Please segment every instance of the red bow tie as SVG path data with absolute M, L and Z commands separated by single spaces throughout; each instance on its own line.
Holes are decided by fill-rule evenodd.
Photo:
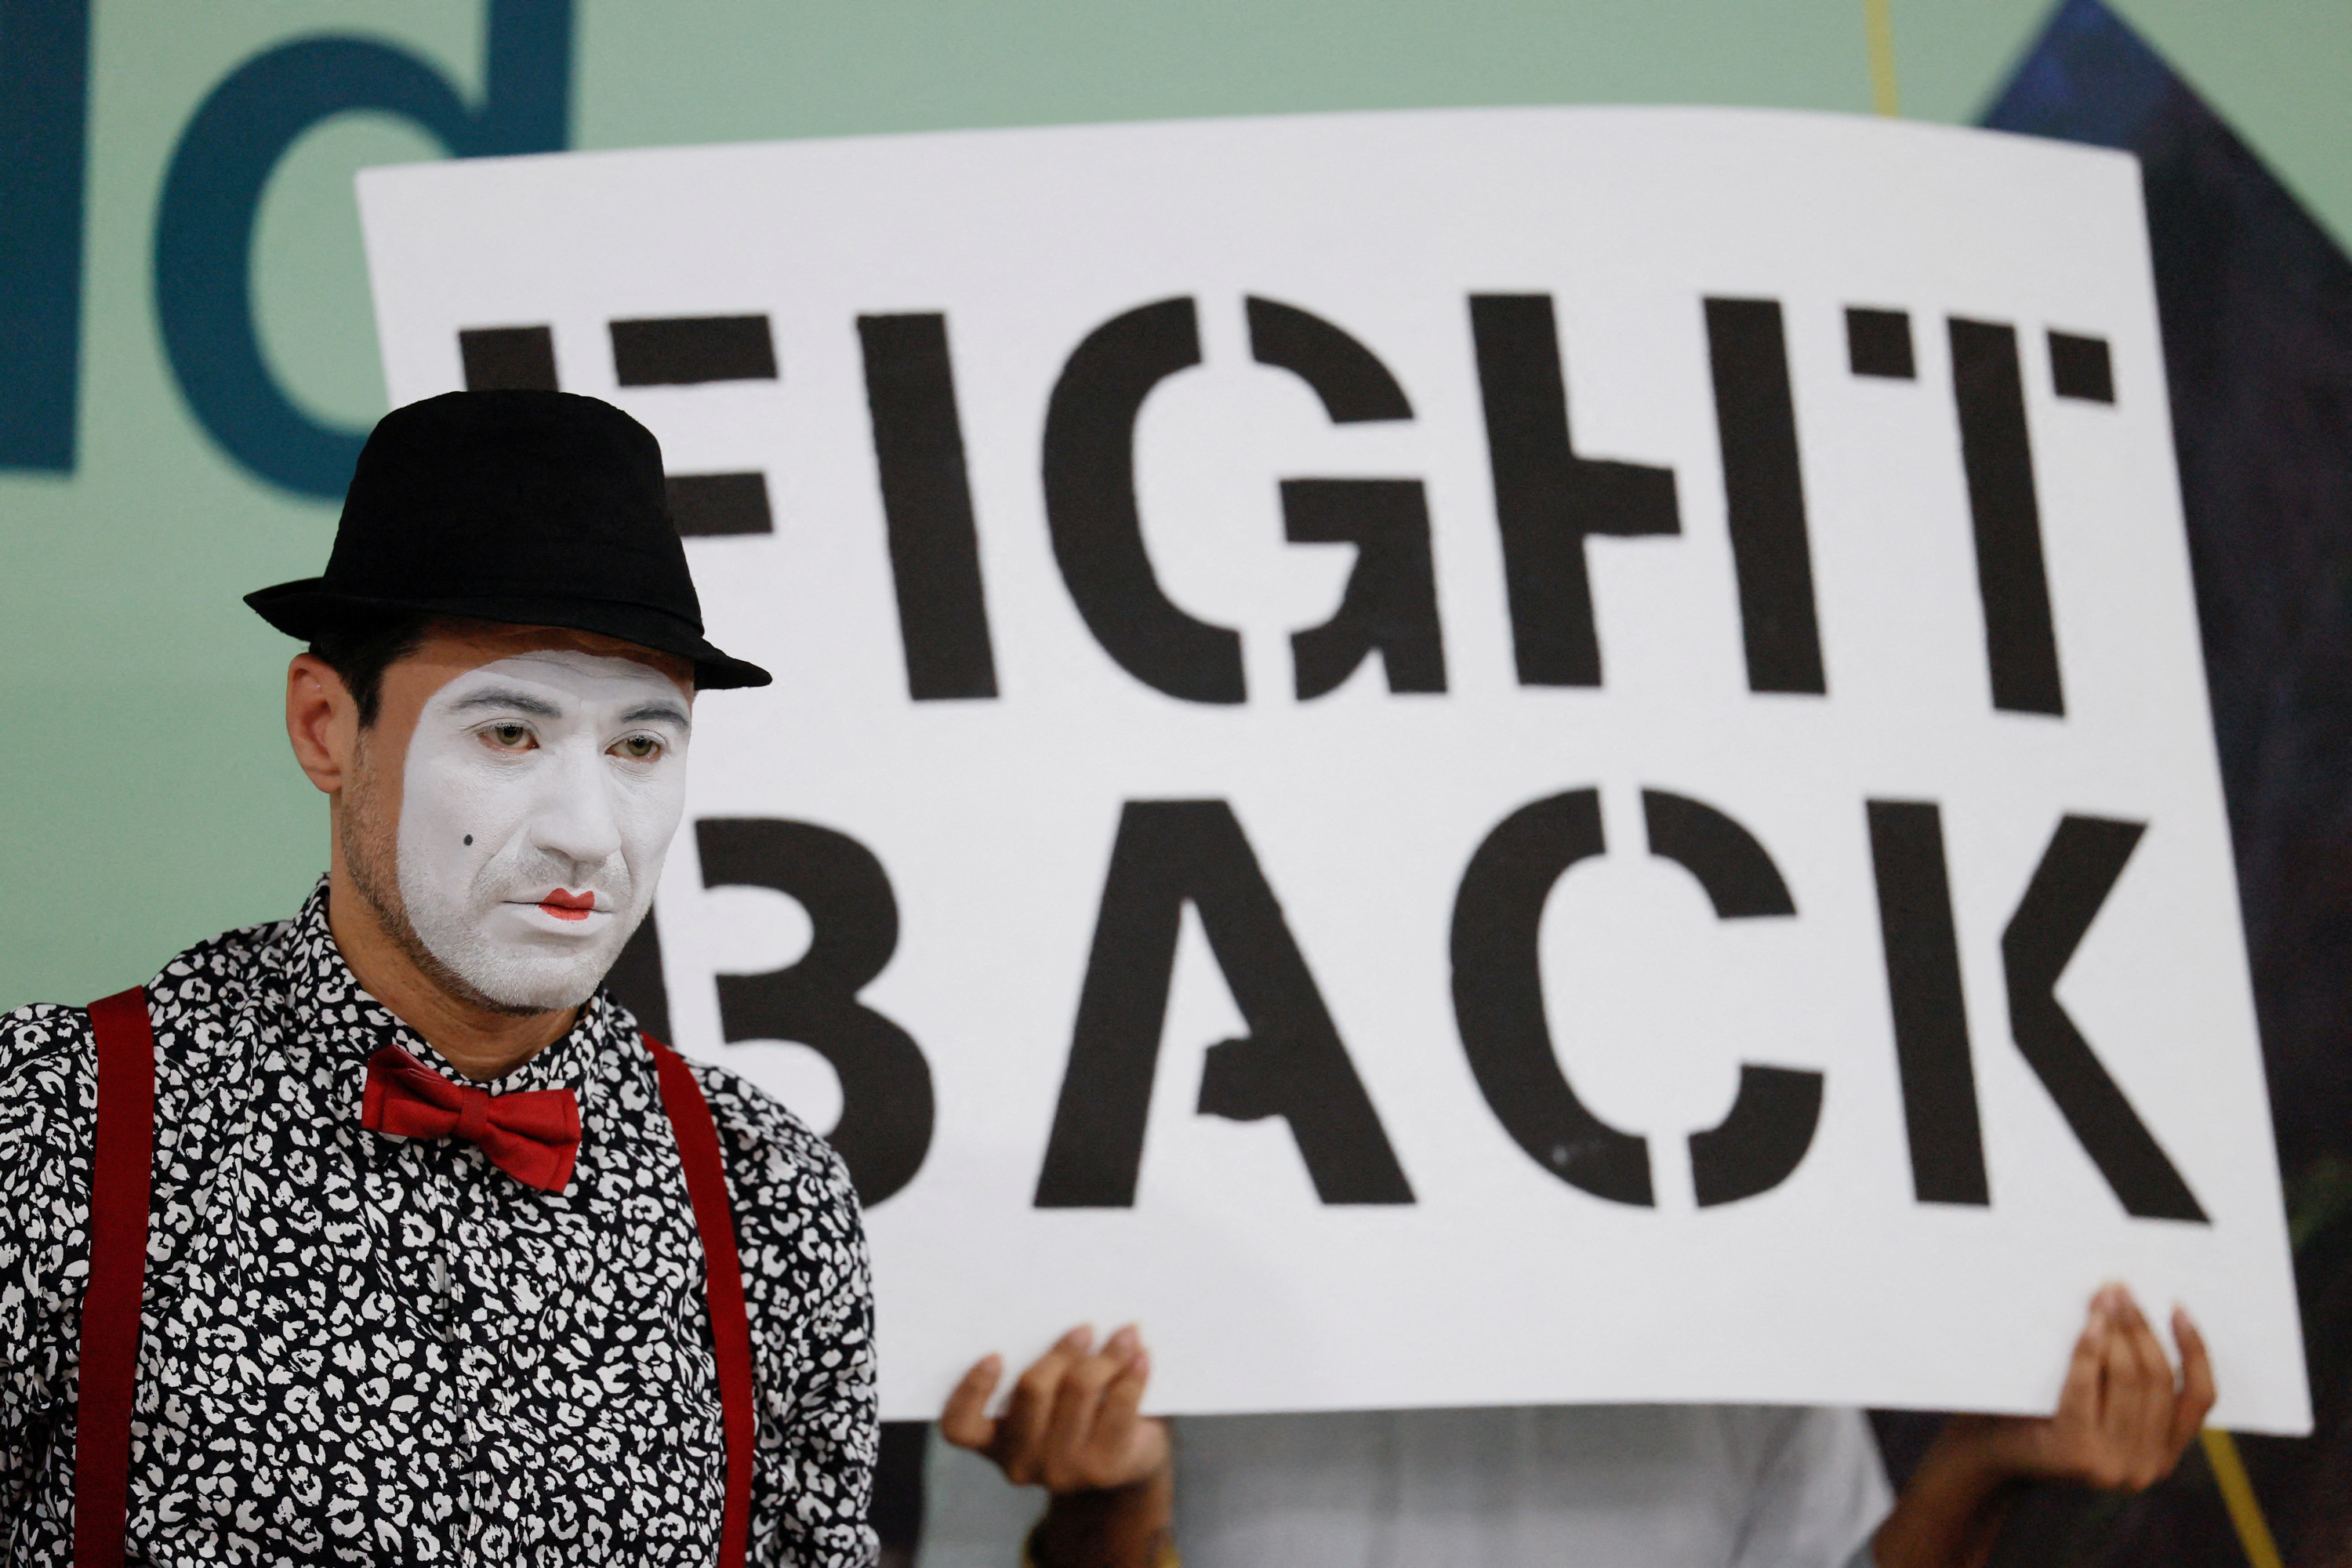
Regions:
M 431 1139 L 454 1135 L 478 1144 L 492 1163 L 535 1189 L 561 1192 L 570 1182 L 581 1132 L 576 1097 L 572 1089 L 524 1091 L 497 1096 L 454 1082 L 415 1060 L 398 1047 L 387 1046 L 370 1056 L 362 1111 L 363 1128 L 397 1136 Z

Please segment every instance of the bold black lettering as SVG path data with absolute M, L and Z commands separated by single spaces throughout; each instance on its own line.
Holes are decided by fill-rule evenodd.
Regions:
M 2012 1033 L 2018 1047 L 2126 1211 L 2136 1216 L 2207 1222 L 2207 1215 L 2057 999 L 2053 990 L 2144 832 L 2142 824 L 2070 815 L 2063 816 L 2003 935 L 2002 949 Z
M 1646 789 L 1642 793 L 1649 853 L 1683 867 L 1700 883 L 1719 920 L 1793 916 L 1797 911 L 1784 880 L 1765 847 L 1737 820 L 1704 803 L 1663 791 Z
M 1435 692 L 1446 689 L 1425 500 L 1420 481 L 1402 479 L 1298 479 L 1281 482 L 1286 538 L 1293 543 L 1351 543 L 1359 552 L 1339 609 L 1326 624 L 1292 635 L 1297 694 L 1305 700 L 1334 691 L 1377 648 L 1391 691 Z M 1392 375 L 1370 350 L 1337 325 L 1295 307 L 1251 296 L 1245 306 L 1254 359 L 1295 373 L 1308 384 L 1335 424 L 1409 420 L 1412 407 Z
M 560 390 L 551 327 L 545 325 L 461 329 L 457 335 L 467 390 Z
M 1654 1202 L 1646 1140 L 1605 1124 L 1585 1107 L 1565 1078 L 1551 1042 L 1544 1011 L 1537 934 L 1551 887 L 1573 864 L 1605 852 L 1597 790 L 1582 789 L 1541 799 L 1513 812 L 1486 837 L 1467 866 L 1458 889 L 1451 929 L 1452 991 L 1459 1034 L 1481 1092 L 1507 1131 L 1538 1163 L 1563 1181 L 1602 1199 L 1647 1206 Z
M 1171 697 L 1203 703 L 1241 703 L 1246 696 L 1239 633 L 1197 620 L 1168 600 L 1159 584 L 1142 539 L 1134 483 L 1134 427 L 1146 396 L 1165 378 L 1201 362 L 1193 300 L 1176 298 L 1137 308 L 1097 326 L 1070 355 L 1050 397 L 1044 438 L 1043 478 L 1047 520 L 1057 563 L 1076 607 L 1097 643 L 1130 675 Z
M 769 320 L 763 313 L 725 317 L 616 320 L 608 323 L 617 384 L 623 386 L 677 385 L 746 380 L 776 380 L 778 373 Z
M 778 373 L 769 319 L 764 313 L 727 317 L 616 320 L 607 323 L 617 382 L 621 386 L 691 385 L 719 382 L 775 380 Z M 755 471 L 668 475 L 666 485 L 667 504 L 677 531 L 686 538 L 772 533 L 774 523 L 764 474 Z
M 1871 800 L 1866 806 L 1892 1017 L 1916 1199 L 1922 1203 L 1986 1205 L 1990 1202 L 1939 808 L 1935 804 Z
M 1584 545 L 1589 536 L 1671 535 L 1680 531 L 1674 476 L 1670 468 L 1582 458 L 1573 448 L 1552 300 L 1547 295 L 1475 295 L 1469 301 L 1487 434 L 1518 680 L 1524 685 L 1599 686 L 1602 670 Z
M 2011 326 L 1954 318 L 1948 321 L 1953 382 L 1971 513 L 1992 695 L 1999 710 L 2061 716 L 2064 711 L 2015 332 Z
M 1758 692 L 1825 693 L 1799 451 L 1780 306 L 1773 300 L 1706 299 L 1705 305 L 1718 435 L 1750 689 Z
M 1380 359 L 1356 338 L 1332 323 L 1298 308 L 1251 296 L 1244 303 L 1253 356 L 1259 363 L 1290 371 L 1309 384 L 1334 424 L 1410 420 L 1413 414 L 1402 390 Z
M 995 698 L 998 690 L 979 559 L 977 532 L 943 314 L 862 315 L 857 320 L 868 405 L 910 696 L 914 701 Z
M 1785 1182 L 1807 1153 L 1818 1124 L 1825 1079 L 1821 1072 L 1743 1062 L 1735 1103 L 1722 1122 L 1688 1138 L 1696 1201 L 1703 1208 L 1758 1195 Z M 1711 805 L 1664 791 L 1642 792 L 1649 851 L 1688 870 L 1706 893 L 1718 919 L 1781 918 L 1797 913 L 1791 895 L 1768 851 L 1740 823 Z
M 1851 307 L 1845 312 L 1851 373 L 1857 376 L 1906 380 L 1916 379 L 1916 363 L 1908 313 L 1899 310 Z
M 1321 1201 L 1328 1204 L 1408 1204 L 1413 1196 L 1262 870 L 1227 802 L 1204 800 L 1127 803 L 1113 849 L 1063 1086 L 1034 1200 L 1038 1207 L 1127 1207 L 1134 1199 L 1183 907 L 1191 901 L 1250 1033 L 1211 1047 L 1204 1066 L 1198 1111 L 1242 1121 L 1285 1118 Z
M 605 976 L 604 984 L 612 998 L 628 1010 L 646 1032 L 667 1043 L 672 1039 L 666 984 L 656 910 L 649 910 Z
M 666 479 L 666 499 L 675 527 L 683 537 L 699 537 L 765 533 L 772 531 L 772 518 L 764 475 L 757 471 L 667 475 Z
M 1293 543 L 1351 543 L 1359 552 L 1339 608 L 1328 622 L 1291 636 L 1297 698 L 1303 700 L 1325 695 L 1339 687 L 1369 654 L 1379 651 L 1391 692 L 1443 692 L 1445 689 L 1444 663 L 1434 590 L 1429 521 L 1422 483 L 1412 479 L 1304 479 L 1281 481 L 1286 538 Z
M 828 1140 L 847 1165 L 861 1202 L 870 1207 L 902 1189 L 919 1170 L 933 1133 L 934 1099 L 930 1070 L 917 1043 L 898 1025 L 859 1002 L 858 994 L 888 963 L 899 935 L 895 895 L 881 864 L 866 847 L 838 831 L 805 823 L 768 819 L 698 820 L 696 830 L 706 887 L 756 886 L 782 892 L 801 903 L 812 924 L 807 952 L 784 969 L 763 973 L 716 977 L 723 1034 L 726 1040 L 772 1039 L 804 1044 L 822 1054 L 839 1077 L 844 1109 Z
M 1691 1134 L 1688 1140 L 1696 1201 L 1702 1208 L 1756 1196 L 1780 1184 L 1792 1173 L 1809 1149 L 1820 1118 L 1824 1083 L 1822 1073 L 1743 1062 L 1734 1105 L 1719 1125 Z
M 2046 334 L 2053 389 L 2057 396 L 2112 405 L 2116 400 L 2109 345 L 2105 339 L 2052 331 Z

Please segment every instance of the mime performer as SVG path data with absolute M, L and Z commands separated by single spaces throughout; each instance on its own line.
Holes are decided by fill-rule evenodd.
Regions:
M 85 1007 L 31 1005 L 0 1017 L 0 1563 L 864 1565 L 876 1424 L 869 1274 L 855 1194 L 840 1160 L 789 1112 L 730 1075 L 667 1053 L 599 984 L 650 903 L 680 813 L 695 694 L 770 679 L 707 642 L 653 436 L 606 403 L 552 392 L 451 393 L 386 416 L 360 456 L 325 574 L 249 596 L 266 620 L 310 644 L 288 670 L 286 722 L 299 765 L 330 801 L 331 868 L 289 920 L 227 933 L 184 952 L 144 986 Z

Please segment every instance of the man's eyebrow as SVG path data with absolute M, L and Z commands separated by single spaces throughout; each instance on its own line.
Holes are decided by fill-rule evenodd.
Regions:
M 541 719 L 554 720 L 562 717 L 562 709 L 545 700 L 511 689 L 490 688 L 475 693 L 454 703 L 451 711 L 460 713 L 477 710 L 494 709 L 516 711 Z
M 684 730 L 691 731 L 691 719 L 684 708 L 676 703 L 656 700 L 640 705 L 621 715 L 620 722 L 631 723 L 667 720 Z

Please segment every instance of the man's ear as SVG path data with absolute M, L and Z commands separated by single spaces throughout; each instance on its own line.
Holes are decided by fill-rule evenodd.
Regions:
M 289 666 L 286 701 L 287 730 L 298 763 L 318 789 L 331 795 L 342 789 L 349 780 L 356 754 L 360 727 L 356 701 L 340 675 L 323 661 L 307 652 L 296 655 Z

